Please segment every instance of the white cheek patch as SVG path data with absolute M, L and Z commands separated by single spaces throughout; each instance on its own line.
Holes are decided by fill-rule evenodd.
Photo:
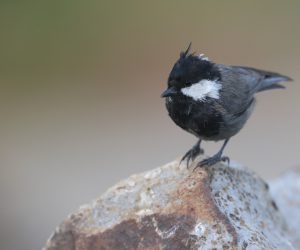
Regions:
M 182 88 L 181 91 L 183 94 L 192 98 L 196 101 L 203 101 L 208 97 L 216 99 L 219 99 L 220 95 L 219 91 L 221 90 L 222 86 L 221 84 L 217 82 L 217 80 L 214 81 L 210 80 L 202 80 L 188 87 Z

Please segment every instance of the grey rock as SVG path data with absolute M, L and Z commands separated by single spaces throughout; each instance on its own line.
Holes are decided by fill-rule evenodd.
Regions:
M 199 169 L 194 171 L 186 169 L 185 165 L 179 166 L 180 162 L 176 161 L 158 168 L 141 174 L 134 175 L 112 187 L 98 199 L 87 205 L 83 206 L 63 222 L 56 230 L 45 245 L 44 250 L 58 250 L 117 249 L 209 249 L 294 249 L 292 244 L 296 241 L 291 238 L 289 229 L 282 213 L 278 209 L 269 191 L 268 185 L 259 177 L 248 169 L 218 164 L 212 167 Z M 276 200 L 279 206 L 283 206 L 280 202 Z
M 283 175 L 270 183 L 270 191 L 275 200 L 273 205 L 279 209 L 285 219 L 288 226 L 288 233 L 290 240 L 295 248 L 296 249 L 300 249 L 300 169 L 291 169 Z

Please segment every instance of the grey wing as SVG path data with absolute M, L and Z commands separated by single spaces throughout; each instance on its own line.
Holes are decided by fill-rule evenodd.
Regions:
M 220 125 L 220 133 L 224 139 L 229 138 L 237 133 L 244 125 L 250 116 L 253 110 L 255 103 L 254 95 L 258 90 L 263 77 L 262 75 L 254 71 L 238 67 L 232 66 L 221 65 L 217 65 L 219 70 L 221 74 L 221 80 L 222 87 L 220 91 L 220 98 L 214 103 L 215 107 L 223 116 L 223 121 Z
M 254 72 L 262 76 L 262 80 L 260 81 L 259 88 L 257 91 L 258 92 L 271 89 L 284 88 L 286 88 L 282 85 L 278 83 L 282 82 L 291 81 L 293 80 L 290 77 L 274 72 L 262 70 L 257 69 L 249 67 L 233 66 L 235 68 L 240 68 L 245 70 Z
M 218 65 L 218 68 L 221 74 L 222 88 L 220 91 L 220 103 L 226 111 L 226 114 L 237 115 L 241 114 L 246 111 L 253 101 L 255 93 L 259 90 L 261 82 L 264 76 L 255 71 L 241 67 L 221 65 Z
M 292 80 L 289 78 L 276 73 L 259 70 L 251 68 L 235 66 L 216 65 L 221 75 L 220 81 L 222 85 L 220 92 L 220 97 L 214 105 L 216 110 L 223 114 L 223 121 L 220 127 L 220 135 L 222 135 L 223 139 L 229 138 L 237 133 L 244 125 L 252 113 L 255 103 L 255 99 L 254 97 L 255 93 L 265 90 L 284 87 L 278 82 Z
M 246 110 L 251 104 L 254 98 L 255 93 L 266 90 L 280 88 L 285 88 L 280 84 L 280 82 L 293 80 L 286 76 L 273 72 L 255 69 L 254 68 L 237 66 L 228 66 L 219 64 L 217 67 L 221 74 L 222 80 L 221 101 L 227 111 L 233 114 L 238 114 Z

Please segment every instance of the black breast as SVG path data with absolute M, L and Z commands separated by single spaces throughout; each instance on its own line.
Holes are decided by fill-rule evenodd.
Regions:
M 206 102 L 196 102 L 190 98 L 186 97 L 178 98 L 174 97 L 174 98 L 166 100 L 166 106 L 168 110 L 170 116 L 175 123 L 183 129 L 195 135 L 200 138 L 208 140 L 215 140 L 218 136 L 223 120 L 222 114 L 214 108 L 214 99 L 207 98 Z

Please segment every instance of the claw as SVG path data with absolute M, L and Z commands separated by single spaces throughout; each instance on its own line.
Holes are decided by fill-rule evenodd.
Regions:
M 200 148 L 200 142 L 196 142 L 198 143 L 192 147 L 194 148 L 192 148 L 188 151 L 186 153 L 182 158 L 180 162 L 180 164 L 185 160 L 187 160 L 187 168 L 189 167 L 190 163 L 190 161 L 194 161 L 194 160 L 199 154 L 203 154 L 204 152 L 204 150 Z
M 194 170 L 198 168 L 204 167 L 205 166 L 209 166 L 207 167 L 214 165 L 219 162 L 222 161 L 227 161 L 229 165 L 230 161 L 229 157 L 225 156 L 221 157 L 220 153 L 215 155 L 209 158 L 205 159 L 198 163 L 194 169 Z
M 220 159 L 222 160 L 220 161 L 227 162 L 228 165 L 230 165 L 230 158 L 226 156 L 224 156 Z
M 229 165 L 230 161 L 229 157 L 225 156 L 222 156 L 223 152 L 223 151 L 229 140 L 230 139 L 226 139 L 223 145 L 219 151 L 218 153 L 213 156 L 203 160 L 197 164 L 194 170 L 198 168 L 198 167 L 200 168 L 206 166 L 210 167 L 210 166 L 214 165 L 219 162 L 222 161 L 227 161 Z

